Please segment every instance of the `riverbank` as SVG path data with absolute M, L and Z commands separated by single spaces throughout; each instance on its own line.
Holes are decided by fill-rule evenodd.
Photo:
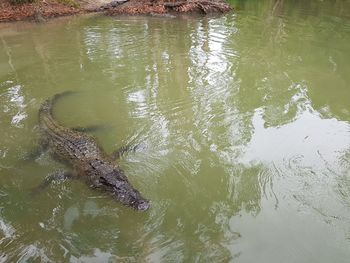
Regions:
M 210 14 L 215 13 L 225 13 L 231 11 L 231 7 L 225 2 L 221 0 L 189 0 L 185 1 L 181 0 L 177 1 L 166 1 L 158 0 L 160 1 L 144 0 L 131 0 L 121 5 L 117 5 L 116 7 L 110 8 L 107 12 L 108 15 L 128 14 L 132 15 L 137 14 L 165 14 L 188 13 Z
M 227 3 L 221 0 L 193 0 L 181 1 L 145 0 L 60 0 L 38 0 L 32 3 L 28 3 L 12 5 L 9 0 L 0 0 L 0 22 L 4 22 L 24 20 L 31 20 L 41 22 L 49 18 L 61 16 L 92 12 L 104 12 L 108 15 L 119 15 L 124 14 L 128 15 L 145 14 L 153 14 L 196 13 L 201 13 L 205 14 L 212 13 L 223 13 L 228 12 L 232 9 Z

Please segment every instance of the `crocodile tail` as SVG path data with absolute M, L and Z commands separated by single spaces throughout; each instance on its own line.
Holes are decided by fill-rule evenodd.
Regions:
M 48 116 L 52 116 L 53 112 L 53 107 L 56 102 L 63 97 L 67 96 L 68 95 L 76 93 L 77 92 L 70 91 L 66 91 L 61 93 L 56 94 L 50 98 L 44 101 L 39 110 L 39 116 L 43 116 L 44 115 Z

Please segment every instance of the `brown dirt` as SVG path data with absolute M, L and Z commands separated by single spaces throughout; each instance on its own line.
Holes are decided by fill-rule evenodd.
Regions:
M 162 14 L 191 13 L 201 13 L 205 14 L 216 13 L 225 13 L 231 11 L 231 7 L 225 2 L 221 0 L 176 0 L 178 1 L 170 0 L 130 0 L 130 1 L 116 7 L 108 10 L 106 14 L 112 15 L 127 14 L 131 15 L 140 14 Z
M 132 0 L 114 7 L 109 7 L 105 10 L 98 8 L 109 3 L 113 0 L 75 0 L 75 2 L 79 5 L 75 7 L 64 4 L 61 2 L 69 2 L 74 3 L 74 0 L 62 1 L 58 0 L 37 0 L 33 3 L 30 3 L 18 5 L 11 5 L 8 0 L 0 0 L 0 22 L 10 21 L 27 20 L 43 21 L 48 18 L 67 15 L 97 11 L 104 11 L 109 15 L 115 15 L 126 14 L 130 15 L 141 14 L 156 14 L 179 13 L 218 13 L 224 13 L 230 11 L 231 9 L 229 5 L 221 0 L 165 0 Z
M 81 12 L 81 8 L 76 8 L 65 5 L 54 0 L 50 0 L 38 1 L 33 3 L 29 3 L 18 5 L 11 5 L 8 0 L 0 0 L 0 22 L 11 21 L 16 21 L 20 20 L 31 19 L 38 20 L 47 18 L 67 15 L 74 14 Z

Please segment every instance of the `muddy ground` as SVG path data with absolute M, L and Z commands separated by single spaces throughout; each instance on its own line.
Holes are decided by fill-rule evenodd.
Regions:
M 28 3 L 17 5 L 11 5 L 9 0 L 0 0 L 0 22 L 16 21 L 21 20 L 32 20 L 40 22 L 52 17 L 56 17 L 60 16 L 91 12 L 104 12 L 108 15 L 118 15 L 123 14 L 127 15 L 146 14 L 154 15 L 155 14 L 161 15 L 181 13 L 200 13 L 204 14 L 213 13 L 223 13 L 228 12 L 232 9 L 227 3 L 222 0 L 135 0 L 37 0 L 32 3 Z
M 156 1 L 148 0 L 131 0 L 123 4 L 112 8 L 110 8 L 106 13 L 110 15 L 121 14 L 160 14 L 193 13 L 200 13 L 204 14 L 215 13 L 222 13 L 229 12 L 231 9 L 229 5 L 225 2 L 221 0 L 184 0 L 172 1 L 168 0 L 166 1 L 160 0 Z

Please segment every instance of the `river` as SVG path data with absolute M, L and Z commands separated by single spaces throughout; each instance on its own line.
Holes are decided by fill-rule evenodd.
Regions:
M 350 1 L 332 1 L 253 0 L 249 1 L 231 1 L 237 11 L 220 17 L 185 16 L 174 18 L 150 17 L 105 17 L 100 14 L 55 19 L 43 24 L 19 22 L 0 26 L 0 262 L 306 262 L 349 262 L 350 250 Z M 101 192 L 89 188 L 79 180 L 56 182 L 35 196 L 29 194 L 50 172 L 67 168 L 44 153 L 31 160 L 24 160 L 37 146 L 39 138 L 37 112 L 42 102 L 50 96 L 68 90 L 78 92 L 57 102 L 54 112 L 59 122 L 68 127 L 97 125 L 102 127 L 92 133 L 107 154 L 126 144 L 135 149 L 126 153 L 118 162 L 132 183 L 151 203 L 151 208 L 144 214 L 122 206 Z

